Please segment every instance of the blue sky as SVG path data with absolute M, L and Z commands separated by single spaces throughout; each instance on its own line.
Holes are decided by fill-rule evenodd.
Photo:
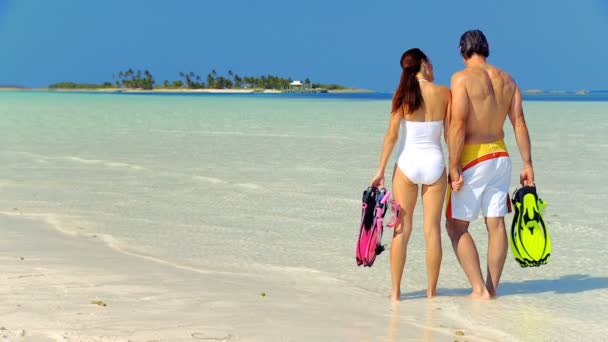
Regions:
M 390 0 L 374 2 L 358 0 L 261 1 L 241 0 L 204 1 L 192 0 L 0 0 L 0 84 L 43 86 L 59 81 L 96 82 L 111 80 L 112 74 L 130 67 L 151 70 L 157 80 L 176 79 L 178 71 L 194 71 L 205 76 L 212 68 L 224 74 L 229 68 L 242 75 L 272 74 L 299 79 L 308 77 L 317 82 L 330 82 L 383 91 L 393 91 L 400 75 L 399 60 L 402 51 L 412 47 L 421 47 L 434 62 L 437 82 L 447 84 L 452 73 L 463 66 L 458 51 L 458 38 L 467 29 L 479 28 L 485 32 L 491 47 L 490 61 L 510 72 L 523 89 L 608 89 L 608 46 L 605 35 L 608 31 L 608 0 L 548 1 L 513 0 L 509 1 L 470 0 L 450 1 L 418 1 Z

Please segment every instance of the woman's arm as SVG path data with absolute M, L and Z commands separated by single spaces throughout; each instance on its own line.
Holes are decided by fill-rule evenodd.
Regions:
M 451 91 L 446 86 L 447 90 L 447 104 L 446 111 L 444 119 L 444 140 L 447 145 L 448 135 L 448 130 L 450 125 L 451 119 L 450 121 L 451 111 Z
M 400 124 L 402 117 L 400 113 L 391 113 L 391 115 L 388 128 L 386 132 L 382 149 L 380 157 L 379 165 L 375 176 L 372 180 L 371 185 L 384 187 L 384 175 L 387 164 L 399 136 L 399 130 Z
M 462 176 L 462 171 L 460 165 L 460 158 L 464 144 L 465 138 L 466 122 L 469 109 L 469 102 L 466 87 L 466 75 L 462 72 L 457 72 L 452 77 L 451 81 L 452 103 L 450 113 L 450 125 L 448 131 L 447 140 L 449 160 L 449 172 L 452 190 L 459 191 L 464 183 Z

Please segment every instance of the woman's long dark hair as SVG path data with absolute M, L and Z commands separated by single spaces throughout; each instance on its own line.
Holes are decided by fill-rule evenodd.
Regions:
M 399 112 L 402 107 L 404 107 L 406 113 L 412 113 L 422 106 L 423 100 L 419 83 L 416 76 L 421 70 L 422 61 L 429 62 L 427 57 L 419 48 L 414 48 L 406 51 L 401 57 L 400 64 L 403 70 L 402 71 L 400 82 L 394 94 L 392 105 L 392 113 Z

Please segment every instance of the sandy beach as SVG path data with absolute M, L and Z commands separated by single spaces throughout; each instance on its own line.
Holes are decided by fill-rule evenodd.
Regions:
M 142 89 L 120 88 L 77 89 L 62 89 L 40 88 L 10 87 L 0 87 L 0 91 L 5 91 L 10 92 L 21 91 L 26 92 L 30 91 L 41 92 L 55 92 L 78 93 L 84 92 L 95 93 L 118 93 L 151 94 L 157 93 L 160 94 L 168 94 L 172 93 L 179 94 L 199 94 L 203 93 L 212 94 L 249 94 L 256 93 L 277 94 L 284 93 L 285 91 L 273 89 L 214 89 L 206 88 L 202 89 L 170 88 L 159 88 L 148 90 Z M 338 93 L 342 94 L 357 93 L 374 93 L 374 90 L 351 88 L 347 89 L 328 90 L 327 93 Z
M 3 234 L 0 244 L 0 260 L 3 270 L 0 280 L 0 337 L 12 341 L 188 341 L 204 340 L 225 341 L 301 341 L 322 340 L 345 341 L 399 340 L 404 337 L 416 337 L 446 340 L 466 334 L 468 340 L 475 340 L 476 336 L 465 329 L 453 326 L 433 315 L 440 310 L 441 300 L 410 304 L 406 307 L 391 307 L 386 299 L 363 291 L 344 291 L 329 278 L 323 286 L 307 282 L 297 273 L 240 274 L 208 271 L 170 264 L 153 258 L 126 254 L 112 249 L 100 235 L 72 236 L 59 232 L 50 225 L 51 218 L 39 215 L 30 216 L 14 211 L 0 214 L 0 224 Z M 408 316 L 408 312 L 426 312 L 425 317 Z
M 234 94 L 253 93 L 257 90 L 253 89 L 192 89 L 180 88 L 176 89 L 170 88 L 162 88 L 147 90 L 143 89 L 121 88 L 102 88 L 88 89 L 84 88 L 80 89 L 64 89 L 42 88 L 8 87 L 0 87 L 0 91 L 15 92 L 15 91 L 24 92 L 34 91 L 35 92 L 48 92 L 71 93 L 80 93 L 84 92 L 91 93 L 159 93 L 194 93 L 192 94 L 201 93 L 217 93 Z

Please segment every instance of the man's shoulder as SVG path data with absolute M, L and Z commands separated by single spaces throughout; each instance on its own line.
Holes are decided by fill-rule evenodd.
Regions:
M 492 65 L 490 65 L 490 67 L 493 73 L 497 76 L 501 78 L 505 81 L 510 82 L 514 82 L 514 80 L 512 76 L 506 71 L 496 66 Z
M 460 78 L 465 77 L 469 74 L 469 70 L 465 69 L 464 69 L 457 71 L 452 74 L 452 79 L 456 78 Z
M 456 84 L 461 84 L 461 83 L 466 81 L 466 79 L 470 76 L 470 72 L 466 69 L 463 69 L 452 74 L 451 81 L 452 86 L 454 86 Z

